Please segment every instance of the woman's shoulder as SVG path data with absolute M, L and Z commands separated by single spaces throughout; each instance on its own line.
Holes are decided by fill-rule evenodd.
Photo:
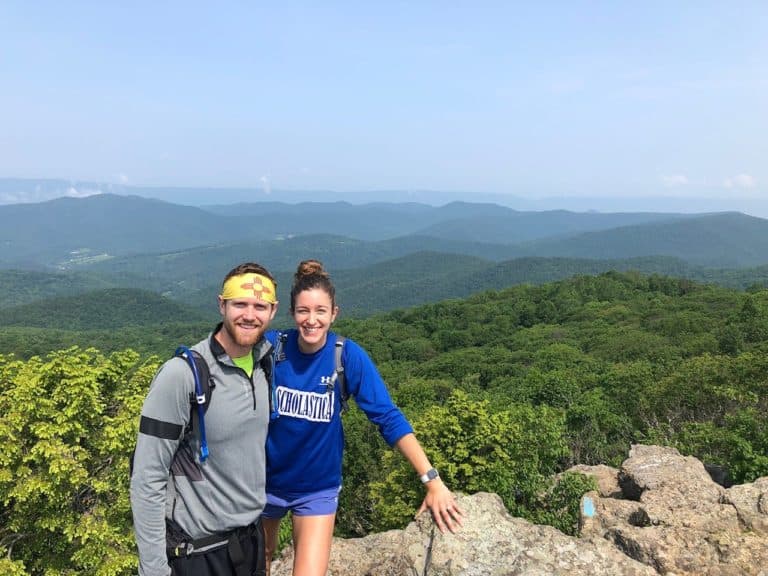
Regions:
M 359 345 L 352 339 L 341 334 L 332 331 L 328 333 L 328 342 L 334 345 L 339 344 L 346 346 L 348 345 L 359 348 Z
M 341 334 L 329 333 L 329 336 L 333 334 L 333 342 L 337 344 L 341 342 L 342 345 L 343 355 L 346 360 L 348 357 L 361 358 L 368 358 L 368 354 L 362 346 L 354 340 Z

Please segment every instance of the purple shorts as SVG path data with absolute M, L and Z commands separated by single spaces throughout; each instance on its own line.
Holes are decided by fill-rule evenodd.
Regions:
M 284 517 L 289 510 L 296 516 L 315 516 L 336 514 L 338 506 L 338 497 L 341 487 L 339 487 L 313 493 L 307 494 L 292 500 L 285 500 L 267 492 L 267 502 L 263 513 L 263 517 L 276 519 Z

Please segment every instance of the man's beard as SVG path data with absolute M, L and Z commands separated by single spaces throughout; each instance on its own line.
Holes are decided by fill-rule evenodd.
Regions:
M 238 329 L 237 325 L 228 321 L 224 321 L 223 326 L 231 340 L 239 346 L 248 347 L 254 346 L 261 338 L 264 332 L 263 326 L 246 332 L 241 329 Z

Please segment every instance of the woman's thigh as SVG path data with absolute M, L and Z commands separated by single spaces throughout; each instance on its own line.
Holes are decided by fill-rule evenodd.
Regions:
M 335 520 L 335 514 L 314 516 L 300 516 L 294 515 L 292 519 L 293 525 L 294 557 L 293 576 L 325 576 L 329 560 Z

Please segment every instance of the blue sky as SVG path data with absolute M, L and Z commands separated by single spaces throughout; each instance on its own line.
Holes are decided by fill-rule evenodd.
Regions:
M 443 190 L 536 197 L 555 196 L 768 196 L 768 1 L 650 1 L 410 2 L 190 2 L 28 1 L 4 0 L 0 7 L 0 178 L 57 178 L 148 186 L 235 187 L 306 190 Z

